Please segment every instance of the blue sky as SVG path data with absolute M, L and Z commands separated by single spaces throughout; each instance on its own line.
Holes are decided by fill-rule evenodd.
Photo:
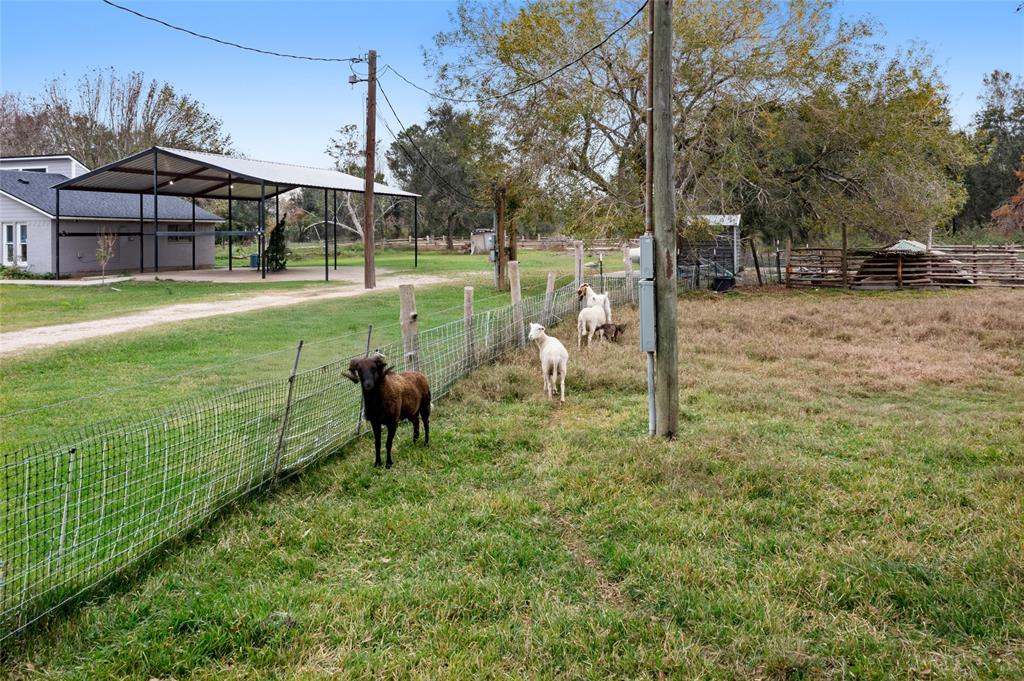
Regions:
M 148 77 L 170 82 L 201 101 L 210 112 L 222 119 L 238 150 L 252 157 L 321 166 L 330 164 L 323 150 L 339 125 L 362 122 L 365 85 L 350 86 L 348 65 L 295 61 L 248 53 L 192 38 L 118 11 L 96 0 L 0 0 L 0 88 L 34 94 L 45 80 L 63 73 L 74 78 L 94 68 L 113 66 L 122 71 L 141 70 Z M 352 56 L 376 48 L 381 64 L 389 63 L 417 82 L 430 82 L 422 64 L 422 50 L 437 32 L 447 28 L 454 2 L 232 1 L 214 2 L 117 0 L 121 3 L 173 23 L 238 42 L 281 51 L 328 56 Z M 850 19 L 870 14 L 881 24 L 883 42 L 894 50 L 915 41 L 927 45 L 949 85 L 956 122 L 967 126 L 976 108 L 982 75 L 996 68 L 1024 75 L 1024 14 L 1013 11 L 1020 0 L 839 0 L 839 11 Z M 430 98 L 392 77 L 381 80 L 406 125 L 421 121 Z M 384 145 L 390 142 L 389 134 L 378 123 L 378 134 Z

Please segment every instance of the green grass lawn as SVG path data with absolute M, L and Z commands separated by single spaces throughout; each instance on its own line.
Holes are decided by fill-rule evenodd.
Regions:
M 271 282 L 256 284 L 231 284 L 196 282 L 156 281 L 126 281 L 110 286 L 67 287 L 35 285 L 0 285 L 0 332 L 49 325 L 100 319 L 181 303 L 227 300 L 257 293 L 297 290 L 310 287 L 339 286 L 344 282 Z
M 389 247 L 378 251 L 375 255 L 376 266 L 395 272 L 413 272 L 427 274 L 486 273 L 493 271 L 493 265 L 486 255 L 472 255 L 434 250 L 420 250 L 417 267 L 414 267 L 414 253 L 412 248 Z M 553 271 L 565 273 L 573 270 L 573 253 L 565 251 L 544 251 L 522 248 L 519 253 L 521 271 L 525 273 Z M 322 244 L 288 244 L 293 256 L 288 261 L 290 266 L 323 266 Z M 339 246 L 338 266 L 363 266 L 363 252 L 361 247 L 348 246 L 343 248 Z M 216 263 L 218 267 L 227 267 L 227 246 L 218 244 Z M 255 246 L 245 250 L 235 249 L 236 258 L 241 253 L 255 252 Z M 610 268 L 613 264 L 612 260 L 619 260 L 617 270 L 622 270 L 621 257 L 607 260 Z M 330 266 L 334 264 L 333 249 L 329 258 Z
M 169 409 L 183 400 L 218 395 L 241 384 L 272 377 L 286 377 L 291 368 L 298 339 L 305 340 L 300 369 L 312 368 L 342 357 L 365 351 L 367 324 L 374 324 L 374 347 L 399 339 L 399 305 L 397 289 L 353 297 L 306 303 L 254 312 L 178 322 L 149 329 L 0 358 L 0 414 L 9 415 L 0 419 L 0 449 L 11 450 L 109 419 L 134 419 Z M 475 311 L 509 304 L 509 293 L 496 293 L 485 278 L 471 277 L 464 282 L 416 288 L 416 296 L 421 330 L 463 318 L 463 284 L 476 284 Z M 544 292 L 545 276 L 529 273 L 523 278 L 524 296 Z M 171 287 L 173 291 L 187 290 L 188 284 Z
M 108 597 L 97 597 L 27 637 L 5 664 L 13 678 L 595 678 L 805 679 L 812 678 L 1001 679 L 1024 678 L 1024 380 L 1024 301 L 1012 292 L 968 291 L 893 295 L 829 294 L 690 295 L 680 303 L 680 433 L 674 442 L 648 440 L 642 355 L 635 351 L 635 315 L 619 311 L 630 330 L 623 345 L 576 353 L 567 324 L 557 330 L 571 350 L 567 405 L 560 407 L 543 400 L 535 350 L 528 349 L 461 382 L 434 413 L 431 447 L 412 446 L 407 424 L 400 431 L 394 470 L 373 470 L 371 443 L 365 439 L 267 498 L 248 501 Z

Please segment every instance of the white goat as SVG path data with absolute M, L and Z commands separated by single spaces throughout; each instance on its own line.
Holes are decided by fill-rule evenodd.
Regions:
M 585 283 L 580 286 L 577 293 L 580 300 L 584 300 L 586 307 L 599 307 L 603 309 L 606 317 L 606 323 L 612 323 L 610 298 L 607 292 L 603 294 L 599 294 L 594 291 L 590 284 Z
M 544 381 L 544 389 L 549 400 L 552 398 L 552 392 L 556 381 L 560 381 L 560 400 L 563 404 L 565 400 L 565 380 L 569 355 L 563 344 L 557 339 L 546 334 L 544 326 L 531 322 L 528 338 L 536 343 L 538 347 Z
M 585 307 L 579 312 L 577 329 L 578 335 L 578 349 L 582 348 L 582 339 L 586 335 L 588 348 L 591 343 L 594 335 L 598 328 L 607 322 L 605 311 L 602 307 Z

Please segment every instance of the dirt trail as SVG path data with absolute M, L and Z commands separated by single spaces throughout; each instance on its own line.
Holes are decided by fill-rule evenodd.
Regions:
M 0 355 L 7 357 L 32 350 L 143 329 L 163 324 L 222 315 L 234 314 L 317 301 L 359 296 L 369 292 L 365 289 L 353 287 L 338 289 L 320 289 L 281 293 L 263 293 L 242 299 L 218 300 L 207 302 L 177 304 L 115 317 L 0 333 Z M 448 281 L 445 277 L 429 276 L 395 276 L 382 279 L 375 291 L 392 289 L 404 284 L 428 285 Z

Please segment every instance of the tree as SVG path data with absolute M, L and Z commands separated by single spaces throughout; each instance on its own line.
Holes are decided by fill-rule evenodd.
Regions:
M 365 150 L 356 125 L 346 125 L 339 129 L 337 137 L 331 139 L 326 153 L 334 159 L 334 165 L 336 170 L 361 178 L 365 176 Z M 340 228 L 362 239 L 363 235 L 363 193 L 342 192 L 338 198 L 338 214 L 334 213 L 333 195 L 327 207 L 328 219 L 332 227 L 335 220 Z M 323 192 L 303 189 L 300 201 L 310 223 L 322 220 L 324 215 Z M 374 201 L 374 222 L 395 209 L 396 197 L 381 197 Z M 376 170 L 374 181 L 382 184 L 385 179 L 383 173 Z
M 966 180 L 968 197 L 963 209 L 953 223 L 956 229 L 980 228 L 990 222 L 992 210 L 1013 193 L 1018 183 L 1014 173 L 1019 160 L 1024 153 L 1024 78 L 1013 79 L 1009 73 L 996 70 L 984 77 L 984 91 L 979 98 L 983 103 L 982 109 L 975 115 L 973 142 L 984 154 L 984 161 L 967 171 Z
M 222 131 L 222 122 L 207 112 L 200 103 L 187 95 L 178 93 L 171 84 L 147 81 L 141 72 L 132 72 L 122 77 L 113 68 L 90 72 L 71 85 L 64 76 L 47 82 L 37 97 L 27 99 L 13 93 L 5 93 L 0 101 L 0 145 L 7 154 L 45 154 L 59 152 L 69 153 L 91 167 L 100 166 L 154 145 L 220 153 L 231 152 L 231 138 Z
M 467 223 L 479 218 L 487 208 L 482 199 L 485 179 L 482 158 L 490 142 L 489 129 L 469 112 L 457 111 L 447 102 L 429 109 L 425 126 L 414 125 L 402 132 L 386 153 L 387 164 L 392 173 L 405 189 L 423 195 L 422 208 L 428 225 L 445 224 L 448 248 L 452 248 L 456 229 L 465 230 Z
M 948 125 L 943 87 L 924 55 L 912 53 L 890 63 L 878 63 L 868 23 L 835 20 L 827 0 L 722 0 L 718 2 L 676 2 L 673 10 L 673 105 L 677 218 L 684 228 L 693 214 L 783 206 L 807 228 L 834 229 L 852 207 L 860 224 L 884 224 L 895 213 L 877 205 L 891 188 L 916 197 L 908 209 L 917 224 L 940 218 L 959 207 L 957 174 L 965 161 L 961 141 Z M 643 227 L 646 29 L 639 18 L 604 40 L 635 11 L 611 0 L 541 0 L 496 6 L 470 0 L 461 0 L 452 30 L 438 35 L 428 59 L 445 94 L 477 99 L 516 161 L 570 217 L 568 230 L 578 235 L 637 234 Z M 897 147 L 895 137 L 878 144 L 857 116 L 867 110 L 878 131 L 927 132 L 927 145 L 908 140 L 899 157 L 915 161 L 906 167 L 887 162 L 883 149 Z M 844 137 L 844 149 L 834 152 L 822 145 L 830 134 Z M 801 148 L 784 139 L 784 128 L 802 134 Z M 556 72 L 571 57 L 591 50 L 578 64 Z M 794 176 L 806 181 L 803 192 L 789 189 Z M 813 161 L 826 150 L 831 169 Z M 528 84 L 554 73 L 536 88 Z M 830 122 L 828 112 L 841 114 Z
M 285 223 L 288 215 L 284 215 L 279 221 L 271 232 L 266 248 L 265 255 L 267 270 L 274 272 L 285 271 L 288 257 Z
M 1001 229 L 1011 236 L 1017 233 L 1024 234 L 1024 155 L 1020 160 L 1020 169 L 1014 173 L 1019 182 L 1019 186 L 1016 191 L 1008 200 L 993 211 L 991 215 Z
M 118 234 L 106 225 L 101 228 L 97 234 L 96 259 L 101 266 L 101 283 L 105 283 L 105 277 L 106 269 L 110 260 L 115 256 L 118 238 Z

